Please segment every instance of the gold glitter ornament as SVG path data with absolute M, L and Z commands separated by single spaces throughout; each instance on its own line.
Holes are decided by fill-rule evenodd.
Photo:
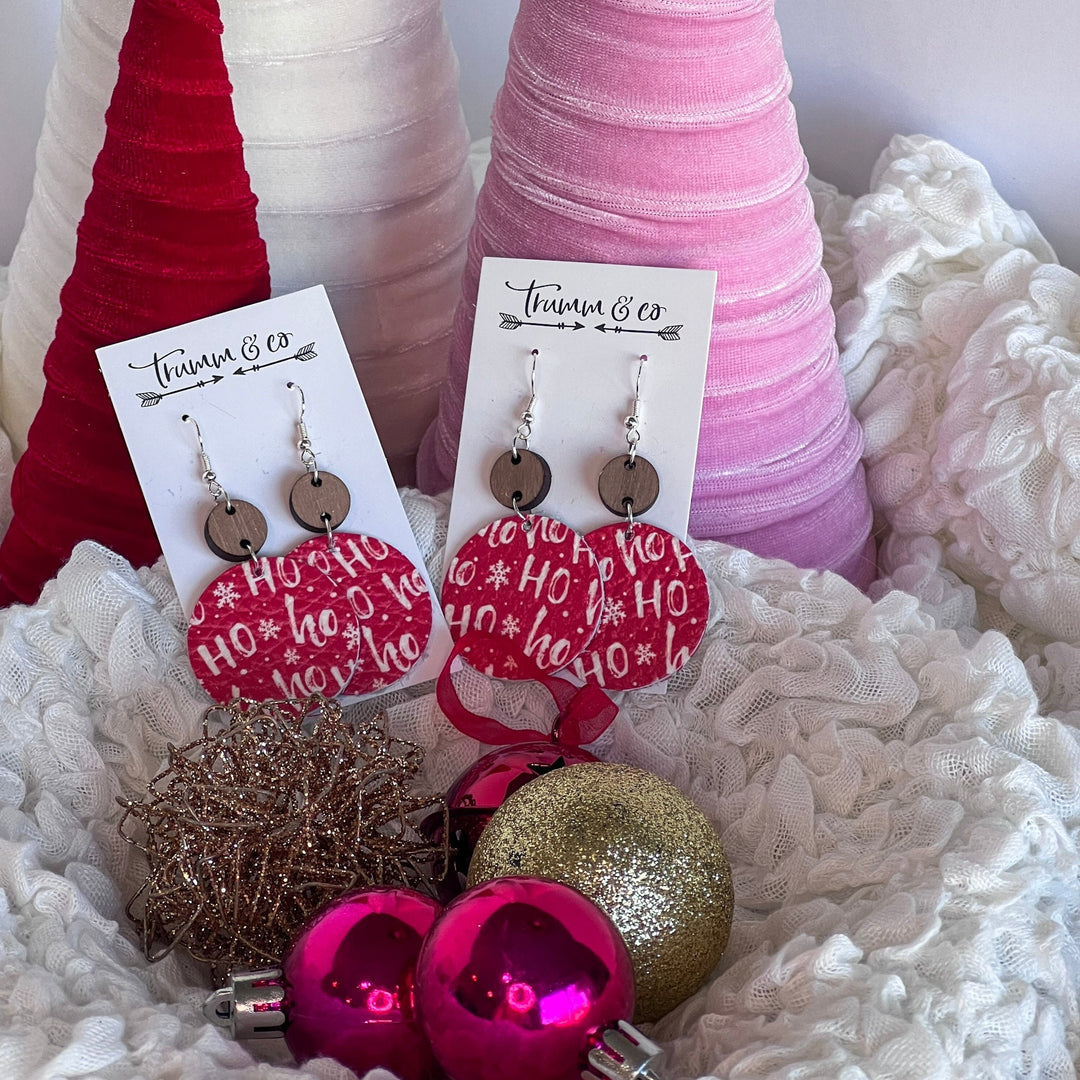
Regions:
M 147 959 L 160 960 L 179 944 L 221 975 L 234 965 L 261 967 L 278 963 L 299 928 L 325 902 L 354 887 L 387 884 L 423 889 L 446 874 L 448 848 L 421 835 L 416 825 L 437 810 L 443 814 L 443 836 L 449 832 L 444 801 L 414 794 L 411 789 L 424 759 L 421 747 L 389 737 L 380 720 L 354 724 L 344 721 L 340 704 L 317 694 L 307 699 L 261 702 L 241 700 L 205 711 L 201 738 L 179 749 L 170 746 L 167 767 L 150 783 L 145 800 L 118 799 L 125 810 L 118 827 L 124 839 L 145 851 L 149 876 L 128 904 L 127 915 L 137 923 Z M 138 839 L 128 833 L 133 821 L 142 825 Z
M 503 876 L 539 876 L 573 886 L 604 910 L 622 933 L 633 962 L 636 987 L 635 1023 L 659 1019 L 701 987 L 722 956 L 728 940 L 733 912 L 733 892 L 730 870 L 719 837 L 700 809 L 669 783 L 632 766 L 596 762 L 577 765 L 540 776 L 514 793 L 495 813 L 476 846 L 468 877 L 470 887 Z

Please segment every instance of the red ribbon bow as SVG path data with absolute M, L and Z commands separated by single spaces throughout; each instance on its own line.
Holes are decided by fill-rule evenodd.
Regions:
M 545 675 L 521 649 L 508 639 L 481 632 L 470 632 L 457 641 L 438 679 L 436 691 L 438 705 L 456 729 L 483 743 L 501 745 L 549 740 L 578 748 L 595 740 L 611 725 L 618 713 L 618 706 L 599 687 L 588 683 L 580 687 L 556 675 Z M 482 644 L 516 661 L 523 678 L 540 683 L 550 694 L 559 712 L 550 732 L 511 728 L 491 718 L 472 712 L 462 702 L 454 686 L 451 674 L 453 662 L 472 646 Z

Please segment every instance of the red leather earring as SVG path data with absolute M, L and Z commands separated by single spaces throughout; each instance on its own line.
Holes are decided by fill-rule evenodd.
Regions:
M 536 404 L 536 372 L 539 350 L 531 351 L 530 397 L 508 451 L 500 455 L 492 466 L 489 483 L 493 497 L 513 514 L 492 521 L 464 543 L 449 564 L 442 590 L 442 607 L 454 639 L 477 632 L 510 639 L 546 675 L 570 664 L 584 651 L 599 625 L 603 601 L 603 589 L 597 562 L 585 539 L 564 523 L 534 512 L 546 498 L 551 484 L 551 470 L 543 457 L 530 449 Z M 478 641 L 462 651 L 472 666 L 492 676 L 511 679 L 523 677 L 513 657 Z
M 610 460 L 599 473 L 598 492 L 604 506 L 624 521 L 589 532 L 585 539 L 598 558 L 604 583 L 604 604 L 600 628 L 585 653 L 573 665 L 577 676 L 613 691 L 643 688 L 669 677 L 685 665 L 700 644 L 707 626 L 709 603 L 707 578 L 689 547 L 669 532 L 639 520 L 659 499 L 660 481 L 655 467 L 636 451 L 641 437 L 641 380 L 648 356 L 639 357 L 633 411 L 625 420 L 627 453 Z
M 292 486 L 289 496 L 290 513 L 299 526 L 320 535 L 299 545 L 290 555 L 306 566 L 316 568 L 338 585 L 349 599 L 356 616 L 355 627 L 349 631 L 355 637 L 354 671 L 344 693 L 360 696 L 386 688 L 404 677 L 425 654 L 433 626 L 432 596 L 420 571 L 400 550 L 368 534 L 336 531 L 351 511 L 351 496 L 347 485 L 337 476 L 319 468 L 306 424 L 306 400 L 302 387 L 291 381 L 286 386 L 300 395 L 297 447 L 305 470 Z
M 268 533 L 265 515 L 250 502 L 232 499 L 212 469 L 197 421 L 186 413 L 181 419 L 196 429 L 202 466 L 202 477 L 215 504 L 206 518 L 203 537 L 213 554 L 234 565 L 214 579 L 197 599 L 187 635 L 189 657 L 196 677 L 214 700 L 223 703 L 238 697 L 254 698 L 301 697 L 311 693 L 339 694 L 353 677 L 358 651 L 355 640 L 359 630 L 355 610 L 346 593 L 317 567 L 291 556 L 268 558 L 259 555 Z

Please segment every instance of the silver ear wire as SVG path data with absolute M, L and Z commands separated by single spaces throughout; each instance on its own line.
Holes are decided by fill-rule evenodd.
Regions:
M 536 373 L 537 361 L 541 351 L 534 348 L 531 353 L 530 386 L 530 399 L 515 433 L 511 448 L 514 455 L 514 461 L 518 461 L 519 439 L 521 444 L 520 449 L 529 450 L 529 443 L 532 433 L 532 424 L 535 420 L 534 411 L 536 403 Z
M 648 358 L 647 354 L 642 354 L 639 358 L 639 362 L 635 384 L 635 395 L 633 413 L 625 418 L 626 438 L 628 446 L 630 463 L 633 463 L 636 457 L 638 443 L 641 437 L 640 429 L 641 415 L 641 387 L 643 371 Z
M 257 553 L 266 540 L 267 532 L 265 518 L 256 506 L 243 501 L 233 502 L 212 468 L 197 421 L 188 414 L 183 414 L 180 420 L 195 427 L 203 470 L 202 477 L 215 503 L 206 520 L 204 536 L 211 551 L 220 558 L 233 562 L 250 560 L 255 568 L 255 576 L 262 577 L 264 572 Z M 225 522 L 230 520 L 232 524 L 226 526 Z
M 191 424 L 195 429 L 199 446 L 199 452 L 203 468 L 202 478 L 215 502 L 224 501 L 228 512 L 233 514 L 233 504 L 226 490 L 219 481 L 211 465 L 197 421 L 190 414 L 183 414 L 181 420 L 186 423 Z
M 300 452 L 301 461 L 307 472 L 312 473 L 313 481 L 317 486 L 319 482 L 319 472 L 314 451 L 306 426 L 306 399 L 302 386 L 290 380 L 287 384 L 287 388 L 299 391 L 301 404 L 298 426 L 300 437 L 297 445 Z

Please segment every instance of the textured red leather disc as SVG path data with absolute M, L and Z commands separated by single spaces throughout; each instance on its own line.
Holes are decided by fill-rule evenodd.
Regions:
M 443 610 L 455 641 L 468 632 L 477 630 L 512 639 L 543 673 L 551 673 L 568 665 L 585 649 L 599 624 L 604 599 L 599 567 L 585 540 L 568 526 L 544 516 L 526 514 L 527 530 L 515 515 L 493 521 L 465 542 L 450 564 L 442 590 Z M 473 667 L 497 678 L 523 678 L 513 658 L 500 657 L 479 645 L 463 653 Z
M 336 697 L 351 680 L 357 657 L 357 615 L 346 591 L 318 569 L 287 556 L 257 560 L 263 576 L 256 576 L 256 565 L 251 560 L 228 569 L 210 584 L 196 603 L 188 633 L 188 651 L 196 677 L 215 701 L 226 702 L 240 696 L 258 700 L 302 697 L 317 692 Z
M 318 569 L 344 589 L 356 612 L 356 628 L 345 631 L 353 635 L 357 649 L 354 674 L 344 693 L 359 696 L 382 690 L 403 678 L 424 655 L 431 635 L 433 618 L 432 597 L 420 572 L 402 552 L 380 540 L 363 534 L 334 533 L 334 551 L 329 549 L 327 536 L 317 537 L 303 543 L 292 552 L 292 557 Z
M 585 653 L 573 664 L 577 676 L 612 691 L 643 688 L 669 677 L 685 665 L 700 644 L 706 629 L 709 611 L 708 580 L 690 549 L 673 535 L 646 523 L 635 523 L 632 539 L 627 539 L 627 525 L 624 521 L 590 532 L 585 538 L 600 564 L 604 585 L 604 603 L 601 625 Z

